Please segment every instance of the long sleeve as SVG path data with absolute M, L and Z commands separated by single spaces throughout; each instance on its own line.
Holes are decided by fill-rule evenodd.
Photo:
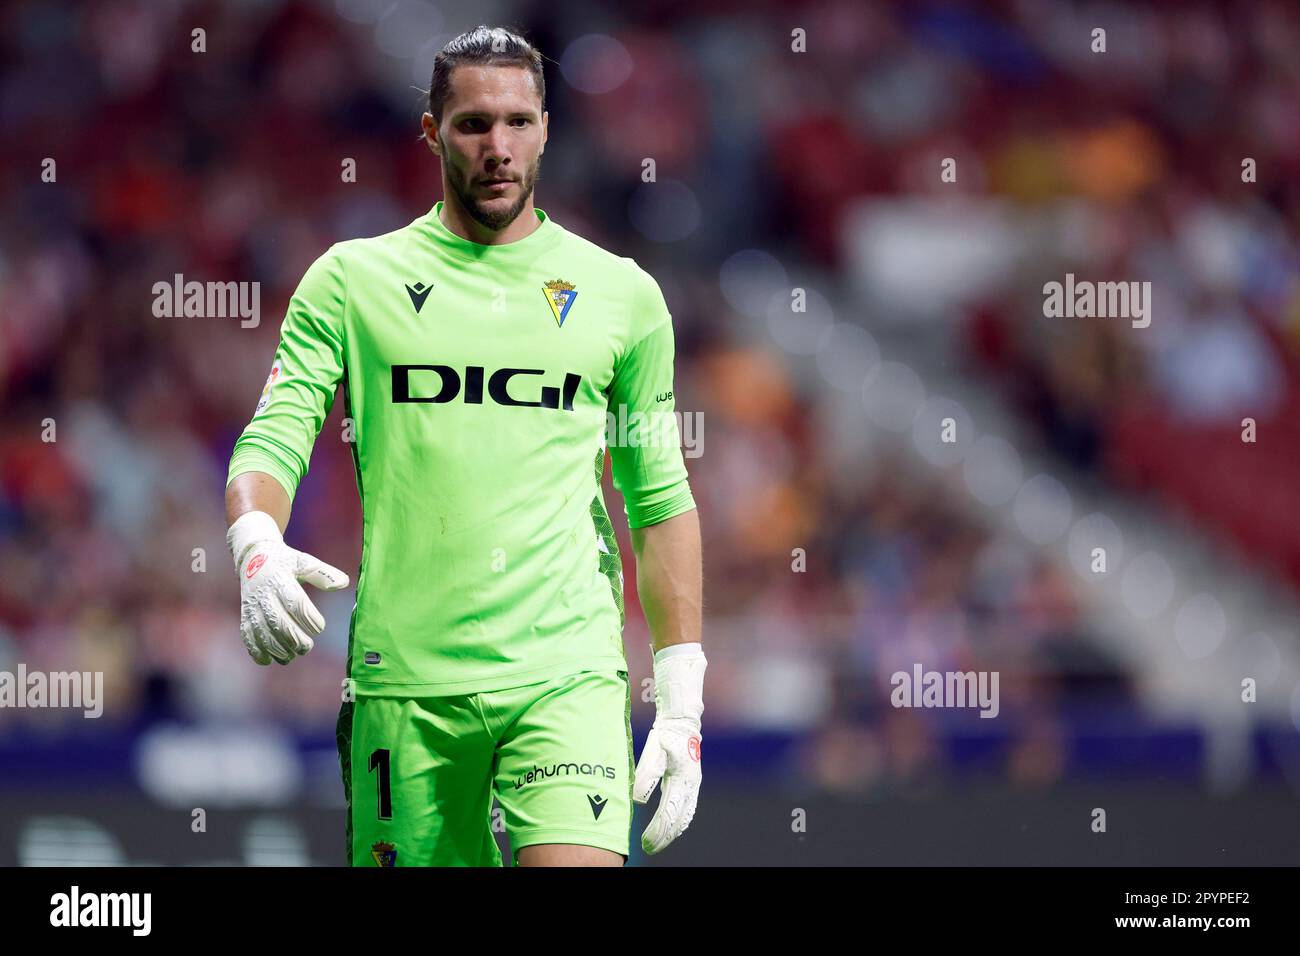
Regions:
M 642 272 L 645 282 L 638 304 L 634 328 L 649 329 L 631 344 L 617 365 L 609 390 L 610 433 L 608 437 L 614 485 L 623 497 L 630 528 L 638 528 L 659 523 L 695 507 L 680 446 L 680 434 L 674 414 L 674 338 L 671 317 L 658 286 L 651 277 Z
M 308 466 L 313 445 L 331 407 L 344 371 L 343 313 L 347 294 L 346 277 L 335 245 L 309 267 L 289 302 L 272 368 L 253 417 L 237 441 L 229 465 L 227 483 L 240 474 L 252 471 L 267 472 L 282 484 L 292 501 Z

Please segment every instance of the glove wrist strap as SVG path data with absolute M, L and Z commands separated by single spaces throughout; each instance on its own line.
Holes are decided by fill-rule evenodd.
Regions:
M 707 661 L 698 642 L 665 647 L 654 655 L 656 722 L 683 718 L 698 729 L 703 710 L 703 682 Z
M 227 542 L 237 569 L 242 563 L 248 550 L 259 543 L 267 540 L 278 541 L 283 540 L 279 527 L 271 515 L 260 511 L 251 511 L 243 514 L 229 527 L 227 534 Z

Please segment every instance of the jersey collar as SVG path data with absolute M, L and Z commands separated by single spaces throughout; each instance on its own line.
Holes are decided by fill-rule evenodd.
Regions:
M 480 261 L 504 264 L 530 261 L 559 239 L 560 227 L 550 219 L 543 209 L 534 207 L 534 213 L 539 221 L 539 227 L 522 239 L 509 243 L 494 245 L 480 244 L 459 236 L 449 230 L 439 218 L 445 201 L 439 200 L 424 218 L 426 230 L 437 246 L 453 256 L 470 261 Z

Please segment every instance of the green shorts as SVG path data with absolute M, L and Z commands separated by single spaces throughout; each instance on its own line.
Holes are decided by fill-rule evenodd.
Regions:
M 513 854 L 532 843 L 580 844 L 629 855 L 634 763 L 630 722 L 631 695 L 627 672 L 587 671 L 527 686 L 465 695 L 418 698 L 366 697 L 342 704 L 336 733 L 348 810 L 348 845 L 352 866 L 502 866 L 502 859 L 493 831 L 505 827 Z M 503 812 L 495 821 L 491 804 L 494 794 Z

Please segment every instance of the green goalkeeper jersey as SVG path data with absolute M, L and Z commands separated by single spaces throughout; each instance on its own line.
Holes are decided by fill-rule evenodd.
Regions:
M 652 525 L 694 508 L 674 414 L 672 320 L 656 281 L 637 266 L 566 230 L 536 208 L 537 229 L 519 241 L 490 247 L 456 236 L 441 222 L 441 201 L 427 214 L 388 235 L 336 243 L 310 266 L 289 303 L 274 363 L 254 416 L 234 446 L 227 480 L 252 470 L 271 474 L 293 498 L 307 467 L 313 445 L 341 383 L 363 515 L 363 545 L 349 640 L 349 672 L 357 695 L 438 696 L 517 687 L 586 669 L 625 668 L 621 563 L 601 491 L 608 417 L 612 474 L 632 528 Z

